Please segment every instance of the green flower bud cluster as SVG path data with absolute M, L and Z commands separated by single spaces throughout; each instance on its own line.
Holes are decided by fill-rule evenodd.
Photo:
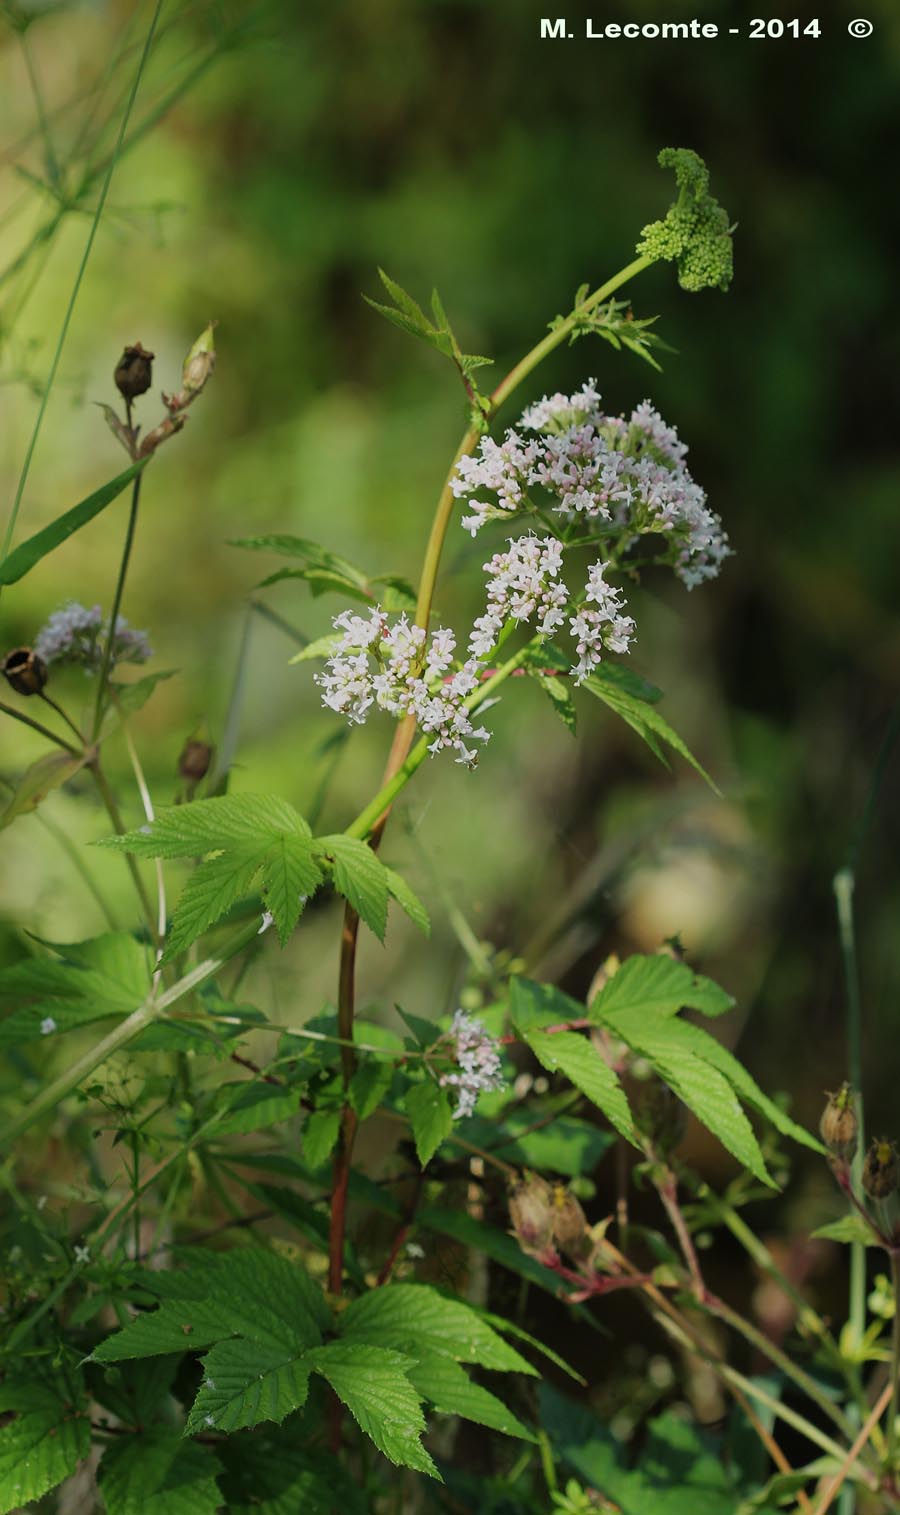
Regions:
M 637 246 L 638 253 L 656 260 L 674 261 L 677 265 L 679 285 L 693 293 L 708 288 L 728 289 L 733 273 L 732 242 L 732 227 L 726 212 L 709 192 L 709 173 L 703 160 L 690 149 L 667 148 L 660 152 L 658 160 L 662 167 L 674 169 L 679 195 L 663 220 L 652 223 L 644 228 Z

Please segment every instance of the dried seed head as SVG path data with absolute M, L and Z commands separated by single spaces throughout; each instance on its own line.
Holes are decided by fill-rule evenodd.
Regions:
M 873 1141 L 866 1156 L 862 1176 L 863 1189 L 870 1198 L 877 1200 L 885 1200 L 896 1192 L 900 1178 L 900 1160 L 892 1142 L 883 1139 Z
M 192 786 L 200 782 L 207 774 L 214 754 L 214 748 L 207 742 L 191 738 L 186 742 L 179 759 L 178 770 L 180 777 Z
M 583 1260 L 591 1253 L 593 1245 L 586 1217 L 579 1201 L 564 1184 L 559 1183 L 553 1186 L 552 1199 L 552 1219 L 553 1237 L 559 1249 L 575 1260 Z
M 40 693 L 47 683 L 48 671 L 45 662 L 30 647 L 20 647 L 9 652 L 1 665 L 3 674 L 15 692 L 26 696 Z
M 130 346 L 126 346 L 114 372 L 114 380 L 119 391 L 126 400 L 130 401 L 145 393 L 150 388 L 152 381 L 152 362 L 155 355 L 138 342 Z
M 846 1081 L 838 1092 L 830 1094 L 820 1122 L 820 1133 L 823 1141 L 831 1154 L 847 1162 L 851 1162 L 856 1151 L 858 1142 L 858 1121 L 854 1107 L 854 1096 L 850 1086 Z
M 550 1247 L 553 1234 L 554 1216 L 553 1197 L 550 1185 L 538 1175 L 528 1174 L 511 1188 L 508 1203 L 509 1212 L 515 1234 L 522 1248 L 531 1253 L 542 1254 Z

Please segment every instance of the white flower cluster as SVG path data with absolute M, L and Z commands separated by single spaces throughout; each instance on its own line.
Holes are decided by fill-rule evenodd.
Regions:
M 562 543 L 554 538 L 539 538 L 530 534 L 509 541 L 509 550 L 495 554 L 483 567 L 488 575 L 486 612 L 475 621 L 468 651 L 477 656 L 485 656 L 491 651 L 505 621 L 510 618 L 523 623 L 538 615 L 537 631 L 547 637 L 564 624 L 569 592 L 559 578 L 562 564 Z
M 325 705 L 357 724 L 364 722 L 371 707 L 381 708 L 396 717 L 413 714 L 421 731 L 433 737 L 428 747 L 433 754 L 449 747 L 457 752 L 457 761 L 472 767 L 477 759 L 477 751 L 466 743 L 487 741 L 490 735 L 484 727 L 473 727 L 464 701 L 478 685 L 479 662 L 470 656 L 454 674 L 447 676 L 457 641 L 452 631 L 437 629 L 428 640 L 423 629 L 410 622 L 404 613 L 392 625 L 388 615 L 377 606 L 367 617 L 344 611 L 333 623 L 341 633 L 321 674 L 315 675 Z
M 54 613 L 36 636 L 33 651 L 46 663 L 82 665 L 88 675 L 98 673 L 102 662 L 103 650 L 109 632 L 109 621 L 105 621 L 99 604 L 89 608 L 73 601 Z M 120 662 L 144 663 L 152 657 L 152 651 L 146 633 L 132 629 L 124 617 L 118 616 L 116 626 L 116 634 L 112 660 L 114 665 Z
M 505 1086 L 498 1044 L 480 1021 L 457 1009 L 447 1035 L 451 1053 L 459 1068 L 458 1072 L 444 1073 L 439 1080 L 441 1086 L 452 1086 L 456 1089 L 457 1105 L 453 1113 L 454 1120 L 473 1114 L 480 1093 L 500 1089 Z
M 624 603 L 620 589 L 605 582 L 603 575 L 609 564 L 598 562 L 590 567 L 585 599 L 594 603 L 587 604 L 570 619 L 569 628 L 576 641 L 579 660 L 575 668 L 575 682 L 580 684 L 599 663 L 604 649 L 623 654 L 628 652 L 635 630 L 634 618 L 622 614 Z
M 451 486 L 456 497 L 465 498 L 472 513 L 462 523 L 473 535 L 488 521 L 527 507 L 530 490 L 538 486 L 550 495 L 553 510 L 565 519 L 597 520 L 622 528 L 626 542 L 650 531 L 672 537 L 672 563 L 689 589 L 716 574 L 729 549 L 719 518 L 708 509 L 705 493 L 693 480 L 685 464 L 686 448 L 647 401 L 635 408 L 628 420 L 603 413 L 592 381 L 571 397 L 560 394 L 545 398 L 522 414 L 518 430 L 510 429 L 501 445 L 484 437 L 475 456 L 461 459 Z M 476 497 L 482 491 L 493 498 Z

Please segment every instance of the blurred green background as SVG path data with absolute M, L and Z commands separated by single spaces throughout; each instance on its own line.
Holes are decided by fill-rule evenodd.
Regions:
M 221 742 L 242 636 L 250 634 L 234 786 L 279 789 L 308 809 L 328 778 L 322 826 L 344 826 L 376 788 L 391 734 L 376 721 L 335 749 L 339 719 L 320 711 L 308 666 L 289 668 L 290 640 L 246 607 L 256 582 L 278 562 L 228 546 L 231 537 L 274 529 L 316 538 L 375 572 L 416 576 L 435 499 L 465 418 L 451 368 L 382 321 L 361 301 L 381 265 L 422 298 L 437 284 L 465 349 L 495 356 L 497 380 L 588 279 L 595 285 L 628 261 L 641 226 L 664 211 L 672 186 L 654 161 L 661 145 L 692 145 L 709 161 L 715 190 L 737 223 L 735 284 L 728 294 L 684 295 L 667 266 L 646 273 L 628 292 L 675 349 L 660 374 L 598 342 L 559 351 L 520 396 L 522 403 L 593 376 L 613 412 L 649 396 L 690 445 L 692 469 L 725 521 L 736 553 L 717 582 L 690 595 L 663 578 L 633 596 L 640 633 L 633 664 L 667 690 L 664 710 L 723 788 L 720 800 L 680 763 L 668 774 L 613 719 L 586 707 L 576 744 L 537 691 L 516 683 L 489 717 L 495 733 L 475 775 L 438 760 L 419 776 L 393 822 L 385 851 L 427 900 L 437 923 L 429 946 L 396 921 L 386 952 L 366 940 L 359 969 L 363 1001 L 436 1015 L 453 1004 L 466 964 L 459 923 L 579 994 L 609 951 L 650 950 L 679 930 L 694 960 L 740 998 L 741 1054 L 766 1087 L 785 1088 L 808 1123 L 845 1073 L 842 980 L 830 882 L 859 820 L 900 677 L 900 458 L 895 444 L 900 26 L 888 0 L 866 0 L 876 35 L 856 42 L 845 31 L 861 0 L 833 3 L 818 41 L 540 42 L 537 7 L 512 0 L 357 0 L 342 4 L 168 5 L 77 305 L 26 490 L 17 541 L 119 471 L 123 458 L 93 402 L 114 400 L 111 373 L 124 343 L 139 339 L 157 354 L 155 387 L 176 388 L 183 353 L 210 316 L 218 318 L 219 368 L 184 432 L 160 453 L 148 476 L 124 613 L 152 635 L 156 668 L 180 668 L 133 724 L 157 803 L 171 801 L 182 741 L 204 725 Z M 97 176 L 78 194 L 82 173 L 106 162 L 152 7 L 97 3 L 29 11 L 5 5 L 0 44 L 0 497 L 8 510 L 96 200 Z M 900 802 L 891 761 L 862 858 L 857 891 L 869 1106 L 874 1128 L 896 1134 Z M 71 597 L 108 608 L 128 509 L 124 498 L 0 599 L 3 647 L 29 641 L 50 612 Z M 29 816 L 4 833 L 0 903 L 10 924 L 58 941 L 102 929 L 64 854 Z M 252 982 L 287 1021 L 315 1012 L 335 986 L 337 910 L 316 908 L 285 955 L 268 951 Z M 438 613 L 462 630 L 478 607 L 483 546 L 456 529 L 449 540 Z M 308 637 L 343 606 L 288 584 L 263 596 Z M 49 800 L 47 813 L 85 842 L 108 829 L 86 785 Z M 8 719 L 0 729 L 0 768 L 10 777 L 42 749 Z M 629 0 L 612 19 L 679 19 L 668 0 Z M 108 890 L 125 895 L 122 860 L 91 857 Z M 828 1175 L 810 1166 L 809 1214 L 823 1219 Z M 698 17 L 745 26 L 742 8 L 699 4 Z M 712 1174 L 727 1160 L 695 1135 L 696 1153 Z M 87 689 L 74 673 L 57 690 L 76 707 Z M 145 396 L 139 418 L 152 425 L 159 401 Z M 127 786 L 125 754 L 116 747 L 110 764 Z

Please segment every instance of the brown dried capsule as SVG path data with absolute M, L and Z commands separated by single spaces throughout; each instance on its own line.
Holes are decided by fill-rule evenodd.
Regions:
M 831 1154 L 847 1162 L 851 1162 L 856 1152 L 858 1141 L 858 1122 L 853 1103 L 853 1091 L 846 1081 L 837 1092 L 829 1095 L 829 1099 L 820 1121 L 820 1136 Z
M 509 1196 L 508 1205 L 510 1217 L 516 1237 L 525 1251 L 541 1254 L 551 1246 L 554 1216 L 552 1191 L 549 1184 L 537 1175 L 529 1174 L 514 1185 Z
M 885 1140 L 877 1140 L 872 1142 L 866 1157 L 862 1174 L 862 1184 L 865 1192 L 871 1199 L 884 1200 L 896 1192 L 900 1178 L 900 1160 L 892 1142 Z
M 130 401 L 145 393 L 152 385 L 152 362 L 155 354 L 147 350 L 138 342 L 130 346 L 126 346 L 114 372 L 114 380 L 119 391 L 126 400 Z
M 178 766 L 179 776 L 192 786 L 197 784 L 207 775 L 215 750 L 209 743 L 196 739 L 188 739 L 180 755 Z
M 13 690 L 21 695 L 27 696 L 40 693 L 47 683 L 48 671 L 45 663 L 30 647 L 20 647 L 9 652 L 1 665 L 2 671 Z
M 575 1260 L 582 1260 L 590 1254 L 593 1244 L 584 1212 L 578 1199 L 560 1182 L 554 1186 L 552 1199 L 553 1207 L 553 1237 L 559 1249 Z

